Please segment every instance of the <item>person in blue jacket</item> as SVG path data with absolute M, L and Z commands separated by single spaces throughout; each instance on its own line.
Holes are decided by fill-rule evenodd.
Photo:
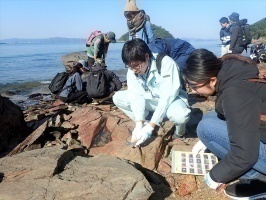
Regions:
M 190 115 L 190 110 L 187 99 L 187 93 L 181 89 L 181 85 L 179 77 L 179 69 L 175 61 L 168 56 L 163 57 L 162 62 L 161 73 L 159 74 L 156 64 L 156 58 L 158 54 L 155 54 L 151 52 L 147 44 L 142 39 L 135 39 L 126 42 L 122 49 L 122 59 L 128 69 L 127 76 L 127 81 L 128 89 L 126 90 L 116 92 L 113 97 L 114 104 L 133 120 L 137 124 L 136 125 L 132 133 L 132 137 L 131 141 L 132 143 L 136 142 L 135 147 L 145 142 L 151 135 L 156 125 L 160 125 L 164 118 L 166 117 L 175 124 L 175 134 L 172 138 L 181 138 L 185 133 L 185 127 Z M 149 122 L 145 124 L 149 112 L 153 113 Z
M 220 30 L 220 40 L 222 41 L 221 50 L 221 56 L 224 56 L 222 55 L 229 53 L 233 53 L 231 52 L 233 51 L 229 50 L 231 38 L 230 25 L 228 18 L 224 17 L 222 17 L 219 21 L 222 27 Z
M 154 36 L 152 30 L 149 16 L 147 15 L 146 14 L 144 10 L 140 10 L 137 8 L 135 0 L 127 0 L 127 2 L 124 11 L 124 15 L 127 20 L 127 24 L 129 32 L 129 40 L 131 40 L 135 38 L 139 38 L 143 40 L 148 44 L 154 40 Z
M 72 71 L 71 71 L 67 81 L 66 82 L 62 90 L 59 95 L 59 97 L 63 102 L 70 103 L 85 103 L 89 101 L 86 90 L 85 90 L 83 82 L 81 78 L 82 71 L 85 70 L 82 68 L 85 68 L 80 60 L 79 62 L 74 62 L 72 67 Z
M 188 57 L 195 49 L 190 43 L 184 40 L 177 38 L 176 39 L 172 38 L 163 38 L 165 39 L 160 38 L 156 38 L 153 42 L 149 43 L 148 45 L 150 49 L 153 53 L 164 53 L 171 57 L 177 63 L 181 73 L 185 65 L 185 63 Z

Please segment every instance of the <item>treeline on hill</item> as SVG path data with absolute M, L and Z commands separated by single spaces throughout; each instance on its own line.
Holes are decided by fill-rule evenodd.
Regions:
M 156 24 L 151 24 L 152 30 L 155 38 L 174 38 L 173 35 L 166 30 L 160 26 L 154 25 Z M 129 38 L 128 34 L 129 34 L 128 32 L 124 34 L 117 40 L 122 41 L 127 41 Z
M 261 37 L 264 38 L 266 38 L 266 18 L 263 18 L 263 19 L 251 25 L 250 26 L 250 33 L 251 31 L 252 38 L 257 39 Z

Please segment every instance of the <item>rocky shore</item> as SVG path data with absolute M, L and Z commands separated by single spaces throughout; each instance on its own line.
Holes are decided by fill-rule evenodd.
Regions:
M 174 132 L 174 125 L 166 119 L 154 132 L 152 137 L 142 147 L 132 148 L 130 141 L 132 131 L 135 124 L 113 104 L 112 99 L 107 99 L 90 104 L 76 105 L 63 103 L 53 95 L 48 98 L 45 94 L 38 93 L 30 96 L 32 100 L 36 100 L 37 104 L 27 107 L 22 111 L 20 107 L 11 102 L 8 98 L 0 96 L 0 137 L 1 141 L 0 150 L 1 154 L 0 165 L 0 199 L 114 199 L 149 199 L 153 200 L 169 199 L 227 199 L 224 194 L 218 194 L 207 187 L 203 180 L 203 176 L 197 176 L 171 173 L 172 160 L 171 155 L 172 150 L 190 151 L 197 141 L 196 128 L 203 114 L 214 109 L 214 100 L 201 97 L 191 94 L 189 96 L 189 102 L 192 108 L 191 118 L 187 126 L 186 140 L 171 140 Z M 79 53 L 74 53 L 72 58 L 66 57 L 63 61 L 66 67 L 73 61 L 82 59 Z

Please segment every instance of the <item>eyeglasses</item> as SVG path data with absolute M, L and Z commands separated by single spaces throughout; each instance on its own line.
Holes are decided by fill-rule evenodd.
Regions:
M 195 91 L 202 87 L 203 87 L 209 83 L 210 81 L 211 80 L 207 80 L 207 81 L 201 84 L 194 84 L 187 82 L 187 85 L 190 89 Z
M 130 65 L 125 65 L 125 68 L 134 69 L 140 69 L 142 67 L 142 63 L 140 61 L 138 64 L 132 65 L 128 66 Z

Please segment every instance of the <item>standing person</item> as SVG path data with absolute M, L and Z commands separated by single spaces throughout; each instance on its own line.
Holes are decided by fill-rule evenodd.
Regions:
M 225 55 L 224 54 L 230 53 L 233 51 L 229 50 L 230 44 L 230 39 L 231 41 L 230 36 L 231 38 L 230 26 L 228 18 L 224 17 L 222 17 L 219 21 L 222 27 L 220 30 L 220 40 L 222 41 L 221 50 L 221 56 Z
M 154 40 L 154 36 L 152 30 L 150 21 L 150 17 L 147 15 L 146 15 L 144 10 L 140 10 L 137 8 L 135 0 L 127 0 L 127 2 L 124 11 L 124 15 L 127 21 L 127 24 L 129 32 L 129 40 L 131 40 L 135 38 L 139 38 L 143 40 L 148 44 Z
M 231 34 L 231 40 L 229 50 L 230 50 L 235 54 L 240 54 L 244 51 L 243 50 L 247 48 L 247 44 L 243 44 L 243 42 L 245 39 L 244 30 L 242 30 L 241 26 L 247 25 L 247 19 L 245 19 L 239 20 L 239 14 L 235 12 L 233 12 L 229 17 L 230 22 L 232 23 L 231 26 L 230 30 Z
M 72 71 L 71 71 L 67 81 L 66 82 L 62 90 L 59 95 L 59 97 L 63 102 L 70 103 L 85 103 L 89 101 L 86 91 L 83 85 L 84 85 L 81 78 L 82 70 L 83 67 L 81 63 L 79 62 L 74 62 L 73 64 Z
M 136 125 L 132 133 L 132 138 L 131 142 L 136 142 L 136 146 L 141 144 L 150 137 L 155 126 L 160 124 L 165 116 L 175 124 L 175 138 L 182 138 L 185 133 L 185 126 L 189 119 L 190 111 L 188 104 L 186 92 L 180 89 L 181 87 L 179 76 L 179 70 L 174 60 L 166 55 L 162 60 L 161 74 L 159 74 L 156 64 L 156 60 L 157 54 L 153 54 L 146 43 L 140 39 L 135 39 L 126 42 L 122 49 L 122 61 L 128 66 L 127 79 L 128 89 L 123 91 L 117 91 L 113 97 L 114 104 L 133 120 L 136 124 Z M 144 123 L 149 112 L 153 112 L 151 119 L 147 124 Z
M 89 68 L 94 64 L 97 59 L 101 59 L 105 60 L 108 51 L 109 43 L 115 43 L 116 41 L 116 36 L 114 32 L 106 32 L 108 33 L 104 33 L 100 34 L 92 39 L 92 44 L 88 47 L 87 51 L 88 61 L 88 66 Z
M 183 73 L 189 87 L 196 93 L 203 96 L 210 96 L 215 94 L 217 97 L 215 108 L 216 112 L 210 112 L 205 115 L 198 125 L 197 132 L 200 141 L 194 146 L 192 151 L 196 153 L 207 148 L 213 153 L 221 159 L 211 170 L 205 177 L 205 181 L 210 188 L 215 189 L 219 192 L 225 188 L 226 195 L 234 199 L 252 199 L 256 197 L 266 197 L 266 113 L 266 83 L 256 82 L 248 79 L 258 78 L 258 69 L 251 59 L 235 54 L 231 54 L 225 55 L 222 59 L 218 59 L 213 53 L 205 49 L 200 49 L 193 52 L 188 59 Z M 232 183 L 235 179 L 239 179 L 238 182 Z M 227 186 L 227 182 L 232 184 Z

